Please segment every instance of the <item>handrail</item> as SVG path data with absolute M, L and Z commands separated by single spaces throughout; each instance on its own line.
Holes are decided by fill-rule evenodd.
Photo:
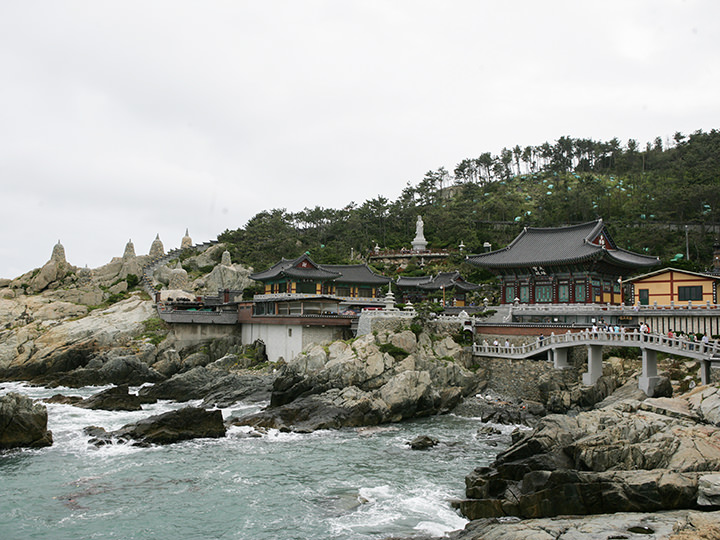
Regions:
M 514 313 L 523 312 L 544 312 L 553 313 L 561 310 L 564 313 L 568 313 L 588 311 L 600 311 L 604 313 L 615 313 L 631 315 L 647 314 L 661 311 L 720 310 L 720 304 L 714 304 L 709 301 L 695 304 L 691 300 L 686 303 L 680 304 L 673 303 L 665 305 L 637 305 L 633 306 L 621 305 L 591 303 L 587 304 L 510 304 Z
M 582 331 L 548 336 L 523 345 L 493 345 L 486 342 L 473 344 L 473 354 L 477 356 L 495 356 L 511 358 L 523 358 L 544 351 L 564 346 L 574 346 L 595 344 L 633 347 L 648 348 L 695 358 L 708 357 L 720 354 L 720 344 L 716 341 L 709 342 L 693 341 L 679 337 L 671 337 L 658 333 L 634 331 L 630 332 L 615 332 L 603 330 L 594 330 L 587 329 Z

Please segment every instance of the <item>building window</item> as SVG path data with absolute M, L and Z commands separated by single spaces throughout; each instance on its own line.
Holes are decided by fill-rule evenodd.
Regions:
M 506 286 L 505 293 L 505 302 L 508 303 L 513 303 L 514 301 L 515 294 L 515 290 L 514 286 L 510 285 Z
M 585 289 L 585 283 L 576 283 L 575 286 L 575 302 L 578 303 L 584 303 L 585 301 L 586 294 Z
M 678 301 L 702 301 L 703 298 L 702 291 L 703 293 L 702 286 L 678 286 Z
M 521 303 L 529 303 L 529 285 L 521 285 L 520 287 L 520 291 L 519 298 Z
M 569 285 L 566 283 L 561 283 L 558 288 L 558 302 L 565 303 L 569 302 Z
M 304 294 L 316 294 L 316 284 L 313 282 L 298 282 L 296 292 Z
M 348 286 L 337 286 L 336 289 L 336 294 L 337 296 L 348 297 L 350 296 L 350 287 Z
M 639 289 L 638 292 L 638 298 L 641 305 L 649 305 L 649 289 Z
M 552 285 L 548 284 L 543 285 L 536 285 L 535 290 L 535 302 L 540 303 L 548 303 L 552 302 Z

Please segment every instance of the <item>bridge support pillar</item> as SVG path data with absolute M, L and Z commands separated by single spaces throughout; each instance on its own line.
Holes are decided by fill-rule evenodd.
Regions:
M 583 384 L 588 385 L 594 385 L 602 375 L 602 345 L 588 345 L 588 372 L 583 374 L 582 377 Z
M 707 360 L 702 360 L 700 364 L 700 370 L 701 384 L 706 385 L 710 383 L 711 379 L 711 362 Z
M 660 378 L 657 374 L 657 351 L 644 348 L 642 350 L 642 373 L 639 379 L 639 387 L 644 393 L 650 397 L 653 397 L 655 389 L 660 379 Z
M 553 367 L 556 369 L 565 369 L 570 367 L 567 359 L 567 355 L 568 349 L 566 348 L 552 348 L 553 362 Z

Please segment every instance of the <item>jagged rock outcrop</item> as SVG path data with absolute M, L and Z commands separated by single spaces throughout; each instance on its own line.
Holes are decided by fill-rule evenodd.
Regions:
M 47 410 L 45 406 L 34 402 L 28 397 L 17 393 L 12 392 L 0 397 L 0 449 L 7 449 L 23 447 L 42 447 L 51 445 L 53 441 L 51 432 L 47 430 Z
M 196 280 L 193 285 L 194 289 L 199 292 L 215 293 L 219 290 L 230 290 L 241 291 L 253 284 L 253 280 L 249 277 L 253 270 L 237 264 L 231 264 L 230 253 L 224 250 L 220 264 L 216 265 L 210 273 Z
M 49 326 L 41 323 L 15 327 L 0 333 L 0 377 L 9 380 L 32 380 L 40 382 L 52 381 L 57 375 L 88 366 L 88 362 L 102 352 L 129 344 L 144 329 L 143 322 L 155 315 L 151 302 L 133 296 L 125 300 L 117 303 L 104 310 L 96 310 L 84 318 L 64 320 L 55 325 Z
M 444 538 L 451 540 L 582 540 L 651 538 L 655 540 L 715 540 L 720 537 L 720 512 L 702 512 L 694 510 L 679 510 L 675 511 L 648 513 L 621 513 L 576 517 L 567 516 L 543 519 L 518 520 L 489 518 L 472 521 L 461 531 L 451 533 Z
M 299 431 L 379 424 L 449 411 L 478 386 L 478 378 L 461 366 L 462 348 L 448 337 L 434 343 L 423 333 L 418 340 L 412 332 L 407 331 L 396 334 L 385 334 L 377 338 L 369 334 L 358 339 L 351 344 L 339 341 L 326 346 L 316 346 L 295 358 L 283 367 L 274 384 L 270 407 L 256 414 L 234 421 L 239 424 Z
M 466 499 L 458 504 L 468 518 L 514 516 L 533 518 L 569 514 L 590 514 L 632 511 L 642 512 L 697 508 L 715 499 L 715 481 L 720 465 L 720 428 L 703 422 L 702 403 L 717 396 L 718 388 L 702 388 L 680 398 L 655 398 L 642 401 L 631 399 L 613 402 L 602 408 L 569 416 L 556 414 L 545 417 L 531 434 L 520 438 L 489 467 L 477 469 L 466 478 Z

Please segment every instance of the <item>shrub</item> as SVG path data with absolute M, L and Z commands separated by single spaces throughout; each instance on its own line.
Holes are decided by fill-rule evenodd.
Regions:
M 400 361 L 406 358 L 409 354 L 407 351 L 390 343 L 385 343 L 380 345 L 379 349 L 381 352 L 390 354 L 396 361 Z

